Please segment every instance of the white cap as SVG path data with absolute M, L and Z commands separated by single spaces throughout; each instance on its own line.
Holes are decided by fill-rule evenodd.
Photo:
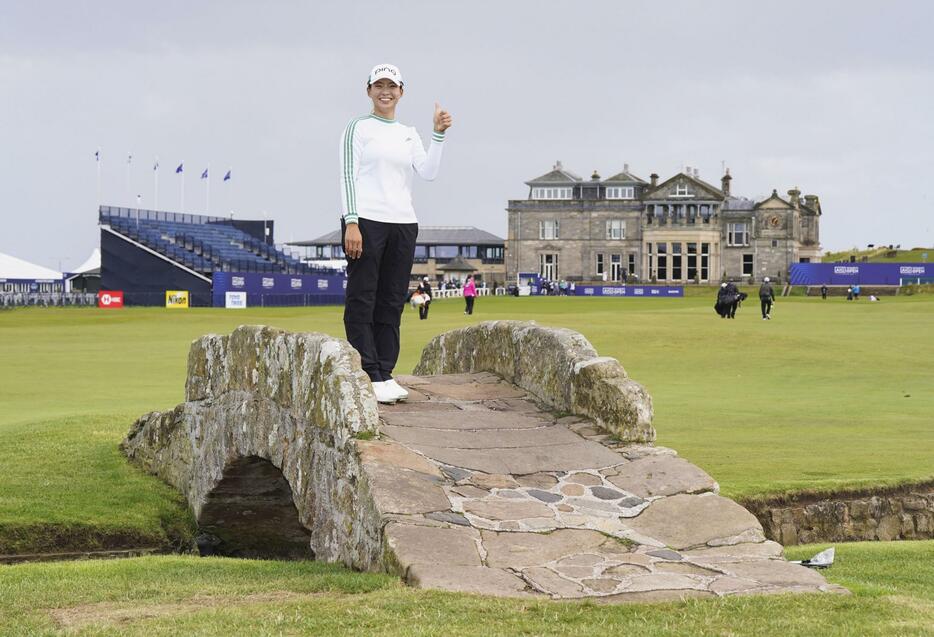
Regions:
M 403 86 L 404 82 L 400 71 L 396 66 L 389 64 L 380 64 L 372 68 L 368 78 L 368 86 L 379 79 L 389 79 L 399 86 Z
M 721 284 L 721 288 L 725 288 L 727 285 L 728 284 L 724 282 L 722 283 Z
M 769 277 L 764 277 L 764 282 L 768 282 L 770 281 Z

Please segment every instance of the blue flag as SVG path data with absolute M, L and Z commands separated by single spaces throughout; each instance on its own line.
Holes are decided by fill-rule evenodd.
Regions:
M 153 166 L 153 170 L 156 171 L 157 171 L 159 167 L 159 163 L 158 159 L 156 159 Z
M 176 169 L 175 173 L 182 173 L 183 171 L 183 163 L 184 162 L 180 163 Z
M 95 153 L 95 159 L 96 161 L 100 161 L 100 150 L 98 149 Z
M 231 170 L 228 170 L 225 175 L 223 179 L 223 181 L 227 181 L 231 179 Z
M 208 169 L 205 169 L 201 175 L 201 179 L 207 179 L 208 177 Z

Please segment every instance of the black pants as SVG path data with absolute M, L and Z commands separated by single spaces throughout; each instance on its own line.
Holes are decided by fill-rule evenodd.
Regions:
M 420 320 L 425 320 L 428 318 L 429 308 L 431 301 L 427 301 L 418 307 Z
M 464 296 L 466 305 L 465 314 L 472 315 L 475 297 L 473 296 Z
M 390 380 L 399 355 L 400 341 L 399 328 L 408 290 L 419 224 L 396 224 L 379 222 L 360 218 L 358 226 L 362 235 L 363 247 L 361 258 L 348 260 L 344 320 L 347 339 L 360 355 L 362 366 L 373 382 Z M 342 220 L 342 243 L 346 228 Z
M 760 297 L 762 317 L 765 318 L 770 314 L 772 303 L 771 298 L 767 297 Z

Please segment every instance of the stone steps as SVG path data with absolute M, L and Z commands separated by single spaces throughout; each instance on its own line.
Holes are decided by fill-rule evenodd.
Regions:
M 619 444 L 584 417 L 556 415 L 541 407 L 530 393 L 489 372 L 396 377 L 411 392 L 408 402 L 379 407 L 381 439 L 356 442 L 373 501 L 383 521 L 386 553 L 409 585 L 492 595 L 562 599 L 589 598 L 609 602 L 660 600 L 788 592 L 843 592 L 813 570 L 785 562 L 780 544 L 766 540 L 756 518 L 739 505 L 718 495 L 718 484 L 709 476 L 668 449 L 647 444 Z

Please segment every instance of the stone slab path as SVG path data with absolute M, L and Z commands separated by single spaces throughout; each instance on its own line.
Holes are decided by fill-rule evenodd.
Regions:
M 846 592 L 828 583 L 819 572 L 784 561 L 780 544 L 766 540 L 758 520 L 738 504 L 718 495 L 718 485 L 709 475 L 665 448 L 648 445 L 619 445 L 583 418 L 556 415 L 540 407 L 525 391 L 487 373 L 397 378 L 411 393 L 408 402 L 380 406 L 381 439 L 358 442 L 376 506 L 386 522 L 385 537 L 408 584 L 423 587 L 506 596 L 564 599 L 589 598 L 610 602 L 659 600 L 791 592 Z

